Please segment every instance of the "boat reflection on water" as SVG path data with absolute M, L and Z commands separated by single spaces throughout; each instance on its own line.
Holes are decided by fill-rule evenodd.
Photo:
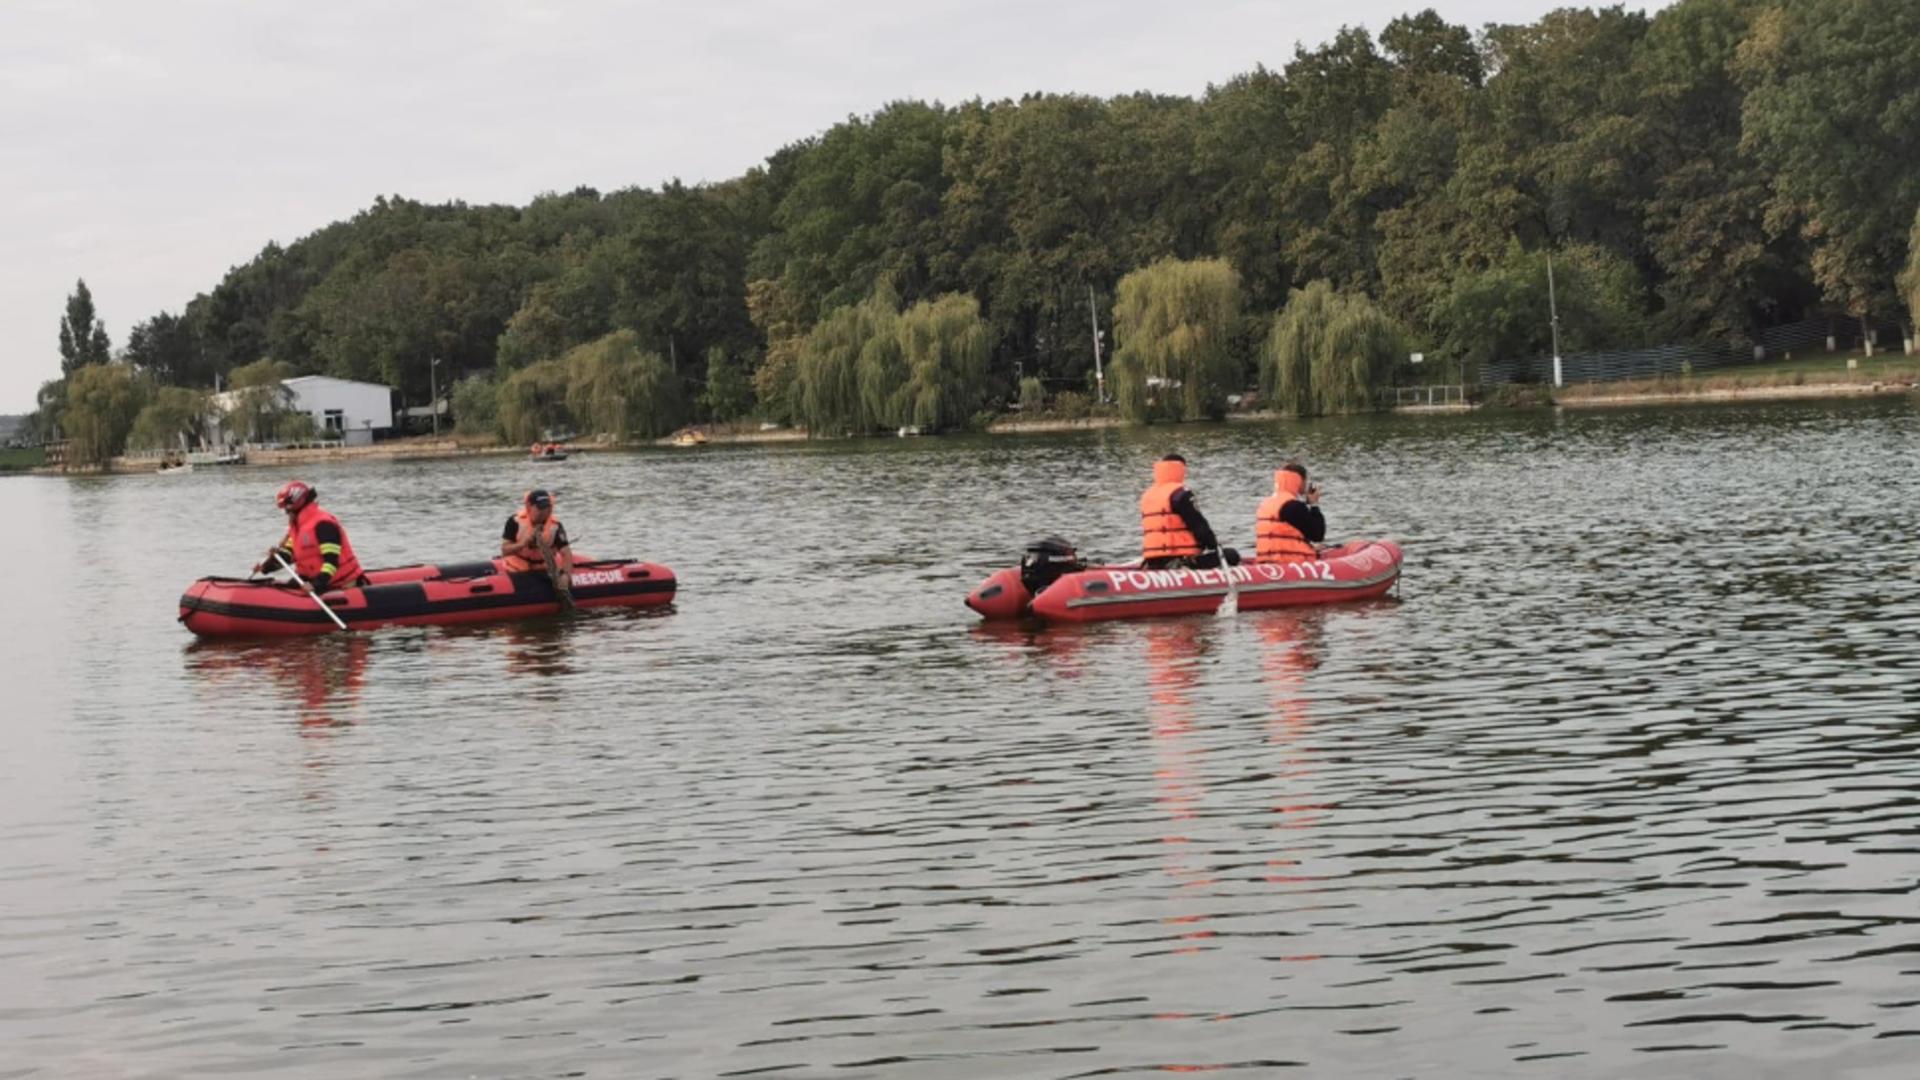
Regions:
M 1294 884 L 1314 880 L 1301 872 L 1297 839 L 1288 834 L 1309 829 L 1322 819 L 1328 808 L 1312 794 L 1314 757 L 1312 749 L 1313 715 L 1308 678 L 1323 662 L 1326 611 L 1278 611 L 1257 620 L 1256 628 L 1263 641 L 1262 669 L 1271 708 L 1266 726 L 1266 742 L 1271 751 L 1269 767 L 1274 789 L 1273 828 L 1279 831 L 1275 850 L 1267 857 L 1267 882 L 1277 884 Z
M 1024 621 L 984 621 L 969 625 L 968 633 L 975 641 L 997 645 L 1012 659 L 1018 661 L 1039 658 L 1050 662 L 1051 673 L 1064 679 L 1077 679 L 1087 674 L 1088 669 L 1083 655 L 1092 636 L 1100 631 L 1072 625 L 1053 625 Z
M 185 648 L 186 668 L 212 689 L 250 689 L 262 676 L 279 703 L 292 707 L 303 733 L 316 734 L 338 727 L 351 726 L 362 711 L 362 699 L 373 642 L 370 638 L 355 633 L 259 642 L 242 642 L 196 639 Z
M 1154 754 L 1154 799 L 1166 818 L 1166 830 L 1161 839 L 1164 870 L 1174 884 L 1173 907 L 1178 913 L 1161 918 L 1178 941 L 1171 951 L 1176 955 L 1192 954 L 1213 947 L 1205 944 L 1215 933 L 1207 926 L 1206 901 L 1216 883 L 1204 837 L 1195 837 L 1204 819 L 1206 738 L 1198 729 L 1195 693 L 1199 688 L 1199 672 L 1212 649 L 1218 629 L 1213 620 L 1185 618 L 1147 624 L 1144 629 L 1149 707 L 1148 716 Z

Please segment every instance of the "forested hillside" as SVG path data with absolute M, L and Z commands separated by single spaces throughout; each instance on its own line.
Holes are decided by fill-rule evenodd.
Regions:
M 1033 96 L 1017 101 L 897 102 L 783 148 L 747 174 L 718 184 L 541 195 L 526 206 L 424 205 L 394 196 L 283 248 L 272 244 L 200 295 L 135 327 L 123 355 L 154 382 L 198 387 L 267 357 L 291 369 L 387 382 L 422 403 L 436 355 L 443 389 L 457 376 L 487 376 L 463 389 L 472 411 L 518 435 L 557 418 L 581 423 L 599 392 L 627 401 L 620 430 L 652 431 L 685 419 L 755 415 L 852 430 L 910 417 L 946 423 L 1039 377 L 1044 393 L 1090 388 L 1095 312 L 1127 380 L 1182 363 L 1165 341 L 1112 339 L 1122 279 L 1161 263 L 1159 284 L 1140 283 L 1141 332 L 1204 337 L 1206 370 L 1227 389 L 1277 384 L 1276 315 L 1311 284 L 1320 309 L 1363 315 L 1378 349 L 1411 344 L 1451 370 L 1547 350 L 1544 259 L 1554 253 L 1566 349 L 1743 335 L 1814 314 L 1908 320 L 1901 284 L 1920 198 L 1920 5 L 1910 0 L 1684 0 L 1651 17 L 1617 8 L 1558 10 L 1532 24 L 1468 28 L 1427 11 L 1297 51 L 1282 67 L 1230 74 L 1201 96 Z

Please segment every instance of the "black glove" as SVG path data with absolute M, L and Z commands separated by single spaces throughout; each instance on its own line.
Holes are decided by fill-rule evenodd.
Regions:
M 324 593 L 331 588 L 332 575 L 323 571 L 310 579 L 309 583 L 314 593 Z

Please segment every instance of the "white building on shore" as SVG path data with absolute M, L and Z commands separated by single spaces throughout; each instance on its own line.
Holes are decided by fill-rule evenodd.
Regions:
M 282 381 L 291 409 L 311 415 L 317 436 L 322 439 L 340 441 L 349 446 L 372 444 L 376 433 L 389 433 L 394 425 L 391 388 L 383 385 L 311 374 Z M 230 391 L 216 396 L 215 400 L 223 409 L 231 407 L 236 397 L 235 392 Z M 212 441 L 219 446 L 231 442 L 227 434 L 216 429 Z

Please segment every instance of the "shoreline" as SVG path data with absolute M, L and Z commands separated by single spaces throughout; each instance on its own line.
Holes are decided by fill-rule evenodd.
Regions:
M 1920 393 L 1920 382 L 1889 381 L 1820 382 L 1816 383 L 1669 390 L 1649 388 L 1627 393 L 1567 394 L 1536 404 L 1516 405 L 1509 408 L 1609 409 L 1649 405 L 1715 404 L 1766 401 L 1837 399 Z M 478 445 L 445 438 L 395 441 L 355 447 L 321 447 L 247 450 L 244 464 L 206 468 L 250 468 L 338 462 L 380 462 L 520 455 L 526 452 L 518 446 Z M 1011 436 L 1119 429 L 1138 426 L 1114 415 L 1077 418 L 1009 419 L 995 422 L 983 430 L 986 435 Z M 4 475 L 150 475 L 158 472 L 161 459 L 154 457 L 120 457 L 107 469 L 70 469 L 44 466 L 0 473 Z M 813 441 L 804 429 L 786 427 L 765 431 L 707 432 L 704 445 L 786 444 Z M 672 436 L 649 440 L 568 444 L 569 454 L 589 454 L 653 448 L 676 448 Z M 1495 405 L 1467 404 L 1401 406 L 1387 412 L 1420 415 L 1475 412 Z M 1269 409 L 1224 416 L 1223 423 L 1275 422 L 1289 418 Z M 843 441 L 831 436 L 820 441 Z
M 1920 390 L 1920 384 L 1894 381 L 1791 384 L 1741 387 L 1704 388 L 1692 390 L 1649 390 L 1633 393 L 1563 395 L 1554 399 L 1553 404 L 1566 408 L 1614 408 L 1648 404 L 1707 404 L 1755 401 L 1808 400 L 1907 394 Z

